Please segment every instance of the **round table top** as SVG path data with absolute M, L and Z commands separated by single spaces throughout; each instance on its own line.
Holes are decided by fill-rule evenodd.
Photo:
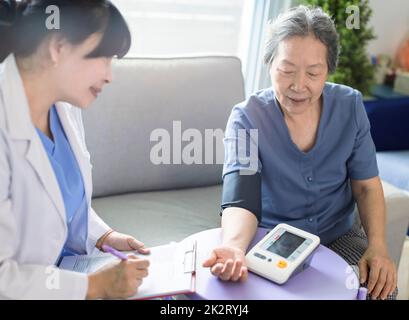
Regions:
M 193 299 L 220 300 L 288 300 L 329 299 L 352 300 L 357 298 L 359 283 L 358 279 L 350 266 L 341 257 L 331 250 L 321 245 L 314 251 L 310 266 L 306 269 L 292 277 L 284 285 L 279 285 L 250 272 L 248 278 L 245 282 L 230 282 L 222 281 L 211 274 L 209 268 L 203 268 L 202 264 L 210 255 L 212 249 L 221 244 L 221 228 L 216 228 L 197 233 L 188 237 L 184 241 L 197 240 L 196 292 L 188 296 Z M 259 228 L 256 235 L 249 248 L 253 246 L 266 235 L 267 229 Z

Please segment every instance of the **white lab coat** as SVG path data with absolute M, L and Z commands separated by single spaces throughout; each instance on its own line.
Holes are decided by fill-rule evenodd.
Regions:
M 55 174 L 31 120 L 26 96 L 14 56 L 10 55 L 0 66 L 0 299 L 84 299 L 88 288 L 88 281 L 86 275 L 57 269 L 53 266 L 62 250 L 67 236 L 67 227 L 64 203 Z M 86 147 L 80 109 L 65 103 L 57 103 L 56 108 L 66 134 L 79 165 L 84 182 L 87 203 L 91 204 L 92 184 L 90 157 Z M 86 245 L 87 252 L 94 252 L 96 242 L 109 228 L 97 215 L 89 205 L 88 216 L 88 239 Z

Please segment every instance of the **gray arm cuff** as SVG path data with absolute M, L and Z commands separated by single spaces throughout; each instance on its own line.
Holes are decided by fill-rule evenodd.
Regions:
M 220 214 L 221 216 L 224 209 L 230 207 L 237 207 L 245 209 L 253 213 L 260 223 L 261 217 L 261 175 L 258 173 L 251 175 L 240 175 L 240 171 L 235 171 L 225 175 L 223 179 L 223 186 L 221 210 Z

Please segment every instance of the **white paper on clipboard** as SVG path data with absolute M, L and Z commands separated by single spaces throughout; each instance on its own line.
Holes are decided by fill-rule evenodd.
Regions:
M 142 284 L 138 289 L 137 294 L 128 299 L 146 299 L 171 295 L 191 293 L 195 291 L 196 254 L 197 246 L 196 241 L 184 242 L 178 243 L 174 243 L 150 248 L 150 255 L 142 255 L 138 253 L 132 252 L 134 254 L 150 261 L 149 272 L 148 277 L 144 278 Z M 91 273 L 112 262 L 119 259 L 108 253 L 101 253 L 96 255 L 83 255 L 64 257 L 59 266 L 62 269 L 85 273 Z

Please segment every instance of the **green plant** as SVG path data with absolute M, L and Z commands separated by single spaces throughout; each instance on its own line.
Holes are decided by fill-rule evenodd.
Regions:
M 374 81 L 374 76 L 375 68 L 371 63 L 367 53 L 367 46 L 368 42 L 376 38 L 374 34 L 373 28 L 368 26 L 369 21 L 372 14 L 372 10 L 367 0 L 300 0 L 302 4 L 321 7 L 326 12 L 334 19 L 340 38 L 341 51 L 337 71 L 329 76 L 329 81 L 344 84 L 360 90 L 364 94 L 368 94 L 371 86 Z M 351 6 L 355 6 L 359 7 L 359 28 L 355 29 L 347 26 L 347 19 L 351 16 L 351 12 L 347 12 L 347 8 Z

